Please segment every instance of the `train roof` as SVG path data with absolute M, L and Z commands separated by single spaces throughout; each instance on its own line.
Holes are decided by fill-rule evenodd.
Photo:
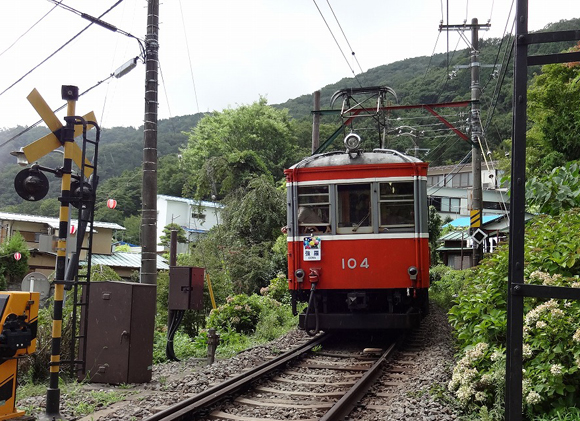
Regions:
M 338 152 L 331 152 L 309 156 L 291 167 L 289 169 L 302 168 L 353 165 L 386 164 L 391 163 L 419 163 L 424 162 L 419 159 L 391 149 L 375 149 L 371 152 L 348 153 L 344 151 Z

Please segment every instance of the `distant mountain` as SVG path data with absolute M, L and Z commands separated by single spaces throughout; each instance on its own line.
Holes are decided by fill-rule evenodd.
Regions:
M 395 90 L 400 104 L 422 104 L 468 100 L 470 96 L 470 70 L 459 67 L 470 63 L 468 48 L 445 54 L 438 54 L 431 57 L 416 57 L 376 67 L 354 78 L 346 78 L 321 88 L 321 108 L 329 108 L 331 95 L 339 89 L 363 86 L 389 86 Z M 481 72 L 482 95 L 481 100 L 482 121 L 486 130 L 486 139 L 490 148 L 497 148 L 503 140 L 510 138 L 511 130 L 512 64 L 509 60 L 512 40 L 507 37 L 503 39 L 488 39 L 480 41 L 480 62 L 484 65 L 498 65 L 502 67 L 482 67 Z M 102 130 L 99 151 L 99 173 L 102 181 L 121 175 L 123 171 L 141 166 L 142 160 L 143 128 L 114 127 Z M 19 169 L 9 152 L 28 144 L 48 133 L 45 127 L 36 127 L 7 143 L 12 137 L 24 131 L 23 127 L 0 129 L 0 207 L 22 202 L 14 192 L 13 179 Z M 182 132 L 190 131 L 202 117 L 202 113 L 160 120 L 158 124 L 158 153 L 160 157 L 178 152 L 187 142 L 187 136 Z M 431 151 L 426 159 L 435 164 L 458 162 L 470 148 L 467 143 L 434 138 L 422 140 L 421 147 Z M 273 106 L 279 108 L 287 108 L 293 118 L 310 120 L 314 94 L 309 93 Z M 573 46 L 573 42 L 553 44 L 546 44 L 530 47 L 530 54 L 544 54 L 562 51 Z M 548 25 L 545 30 L 577 30 L 580 26 L 580 19 L 571 19 Z M 529 68 L 529 76 L 539 72 L 540 68 Z M 49 156 L 51 165 L 58 165 L 58 160 Z M 457 125 L 460 118 L 467 117 L 454 116 Z

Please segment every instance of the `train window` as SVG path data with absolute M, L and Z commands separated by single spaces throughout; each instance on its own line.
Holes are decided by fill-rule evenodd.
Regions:
M 379 199 L 380 205 L 380 221 L 379 232 L 413 232 L 415 223 L 414 216 L 414 187 L 413 182 L 391 182 L 380 184 L 380 195 Z
M 351 184 L 347 185 L 337 185 L 337 207 L 338 219 L 337 234 L 370 233 L 373 231 L 371 209 L 370 205 L 371 191 L 370 184 Z
M 298 188 L 298 216 L 299 233 L 306 233 L 321 234 L 330 233 L 330 209 L 329 186 L 303 186 Z

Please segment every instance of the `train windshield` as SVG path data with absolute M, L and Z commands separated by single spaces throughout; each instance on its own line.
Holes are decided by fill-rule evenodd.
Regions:
M 337 185 L 338 219 L 337 233 L 341 234 L 364 233 L 368 233 L 372 232 L 371 193 L 371 188 L 370 184 L 351 184 L 347 185 Z
M 380 195 L 379 199 L 380 205 L 380 221 L 379 232 L 413 232 L 415 223 L 414 212 L 414 189 L 413 182 L 389 182 L 387 183 L 380 183 Z
M 298 188 L 298 216 L 299 233 L 323 234 L 330 233 L 330 207 L 329 186 L 304 186 Z

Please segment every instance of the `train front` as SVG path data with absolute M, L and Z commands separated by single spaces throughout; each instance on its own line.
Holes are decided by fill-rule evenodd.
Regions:
M 406 329 L 416 326 L 428 311 L 429 255 L 427 218 L 428 212 L 426 189 L 427 163 L 393 150 L 376 149 L 372 152 L 334 152 L 311 156 L 286 170 L 288 218 L 287 217 L 289 282 L 295 313 L 300 301 L 308 304 L 299 316 L 299 326 L 310 333 L 335 330 L 369 330 Z

